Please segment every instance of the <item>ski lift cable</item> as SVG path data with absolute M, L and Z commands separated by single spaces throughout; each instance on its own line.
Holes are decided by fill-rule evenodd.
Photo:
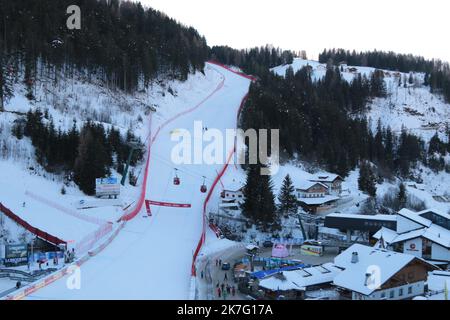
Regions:
M 176 168 L 178 172 L 184 173 L 188 175 L 196 178 L 200 177 L 204 177 L 208 182 L 212 182 L 215 180 L 205 177 L 204 174 L 198 172 L 190 169 L 184 169 L 186 168 L 181 169 L 177 167 L 178 168 Z M 173 168 L 173 163 L 165 158 L 165 157 L 160 156 L 159 154 L 153 153 L 152 156 L 155 156 L 156 159 L 168 166 L 172 168 Z

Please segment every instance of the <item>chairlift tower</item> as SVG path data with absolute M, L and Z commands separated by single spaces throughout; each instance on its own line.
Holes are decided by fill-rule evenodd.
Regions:
M 127 176 L 130 164 L 134 151 L 140 149 L 140 148 L 137 141 L 136 140 L 132 140 L 130 141 L 129 141 L 128 145 L 131 149 L 127 160 L 126 166 L 123 173 L 121 181 L 121 185 L 124 186 L 125 186 L 126 176 Z

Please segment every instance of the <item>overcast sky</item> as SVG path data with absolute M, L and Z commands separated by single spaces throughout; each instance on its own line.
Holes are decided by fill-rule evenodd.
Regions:
M 439 58 L 450 62 L 450 4 L 448 0 L 319 0 L 156 0 L 140 0 L 143 4 L 164 12 L 173 18 L 185 24 L 195 27 L 207 40 L 209 45 L 228 45 L 235 48 L 245 48 L 267 44 L 297 51 L 306 50 L 309 58 L 317 59 L 317 54 L 325 48 L 335 47 L 360 50 L 390 50 L 402 53 L 411 53 L 431 58 Z

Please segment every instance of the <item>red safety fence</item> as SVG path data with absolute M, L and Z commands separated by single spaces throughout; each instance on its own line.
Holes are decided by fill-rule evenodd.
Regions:
M 61 212 L 84 221 L 99 225 L 103 225 L 107 223 L 107 221 L 97 218 L 81 214 L 75 211 L 65 207 L 55 202 L 29 191 L 26 191 L 25 194 L 26 195 L 38 201 L 56 209 Z
M 175 203 L 168 202 L 164 202 L 149 200 L 145 200 L 148 205 L 152 205 L 169 207 L 182 208 L 191 208 L 191 204 Z
M 141 188 L 141 192 L 139 197 L 136 203 L 136 205 L 132 211 L 123 215 L 119 220 L 120 221 L 128 221 L 134 218 L 140 211 L 144 202 L 145 198 L 147 182 L 148 172 L 150 160 L 151 150 L 152 141 L 151 140 L 148 144 L 148 148 L 147 157 L 144 174 L 144 176 Z M 148 137 L 151 137 L 151 132 L 152 112 L 150 115 L 150 128 Z
M 215 233 L 218 238 L 221 236 L 221 232 L 219 228 L 215 224 L 211 223 L 210 222 L 209 226 L 211 230 Z
M 33 234 L 42 239 L 46 241 L 55 245 L 66 244 L 67 244 L 67 242 L 39 229 L 32 226 L 28 223 L 15 214 L 1 203 L 0 204 L 0 211 L 4 213 L 5 215 L 24 228 Z
M 230 67 L 224 64 L 214 60 L 209 60 L 208 63 L 217 65 L 231 72 L 248 79 L 252 81 L 256 81 L 257 80 L 256 77 L 249 75 L 246 74 L 242 72 L 234 70 Z
M 236 151 L 236 142 L 232 151 L 231 150 L 228 156 L 226 164 L 222 168 L 214 180 L 206 198 L 203 205 L 203 224 L 201 237 L 198 243 L 193 255 L 193 259 L 191 269 L 191 275 L 195 277 L 196 275 L 196 270 L 195 263 L 196 265 L 196 260 L 205 241 L 206 231 L 206 208 L 212 194 L 216 186 L 219 182 L 230 164 L 231 160 L 234 155 Z M 255 81 L 256 78 L 241 73 L 233 70 L 226 66 L 222 64 L 212 61 L 208 62 L 215 64 L 224 68 L 245 78 Z M 237 112 L 237 124 L 242 110 L 248 97 L 248 92 L 243 98 Z M 220 231 L 217 229 L 211 228 L 211 224 L 208 224 L 217 237 L 221 235 L 216 231 Z
M 151 153 L 151 148 L 153 143 L 158 136 L 161 130 L 170 123 L 182 116 L 193 111 L 197 109 L 202 105 L 212 96 L 217 92 L 223 88 L 226 79 L 222 75 L 222 80 L 214 90 L 206 97 L 193 107 L 183 111 L 170 118 L 160 125 L 156 131 L 149 144 L 149 148 L 148 152 L 147 161 L 142 189 L 140 197 L 136 206 L 134 210 L 130 213 L 123 215 L 120 220 L 124 221 L 128 221 L 134 218 L 139 212 L 144 202 L 146 191 L 147 179 Z
M 100 226 L 99 228 L 92 232 L 88 234 L 77 243 L 75 247 L 75 250 L 78 255 L 83 254 L 92 248 L 97 242 L 108 234 L 112 231 L 112 223 L 107 223 L 105 224 Z

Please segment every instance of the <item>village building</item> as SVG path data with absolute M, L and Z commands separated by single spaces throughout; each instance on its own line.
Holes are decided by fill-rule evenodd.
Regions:
M 308 298 L 315 298 L 324 294 L 335 295 L 335 292 L 332 285 L 334 277 L 343 270 L 339 268 L 332 263 L 327 263 L 322 265 L 294 270 L 281 271 L 270 275 L 257 281 L 257 286 L 264 299 L 275 299 L 302 300 Z
M 362 245 L 358 244 L 354 244 L 335 258 L 334 263 L 336 267 L 345 269 L 335 277 L 333 282 L 340 293 L 340 299 L 365 300 L 397 300 L 410 299 L 425 293 L 425 284 L 429 271 L 437 270 L 439 268 L 415 256 Z
M 384 215 L 382 214 L 370 215 L 352 214 L 336 213 L 332 213 L 325 216 L 324 226 L 327 228 L 336 229 L 347 234 L 347 240 L 350 241 L 352 235 L 357 234 L 364 235 L 364 238 L 373 239 L 373 237 L 382 227 L 393 230 L 396 230 L 397 224 L 397 219 L 395 215 Z
M 313 182 L 317 182 L 325 185 L 328 187 L 327 192 L 328 195 L 333 195 L 338 196 L 341 194 L 342 190 L 342 183 L 344 180 L 343 178 L 336 174 L 320 174 L 309 180 Z
M 407 253 L 438 265 L 445 266 L 450 262 L 450 215 L 436 210 L 426 210 L 419 212 L 414 212 L 407 209 L 401 209 L 396 216 L 397 221 L 395 230 L 382 227 L 373 237 L 378 240 L 379 246 L 388 248 L 398 252 Z
M 240 210 L 240 205 L 244 202 L 243 187 L 242 185 L 238 183 L 233 181 L 233 183 L 224 188 L 221 193 L 221 202 L 219 205 L 219 211 L 229 212 L 230 211 L 236 211 Z
M 335 202 L 340 198 L 335 195 L 330 194 L 330 187 L 322 182 L 312 181 L 303 181 L 297 184 L 296 191 L 297 199 L 304 210 L 308 212 L 317 213 L 328 210 L 334 207 Z

